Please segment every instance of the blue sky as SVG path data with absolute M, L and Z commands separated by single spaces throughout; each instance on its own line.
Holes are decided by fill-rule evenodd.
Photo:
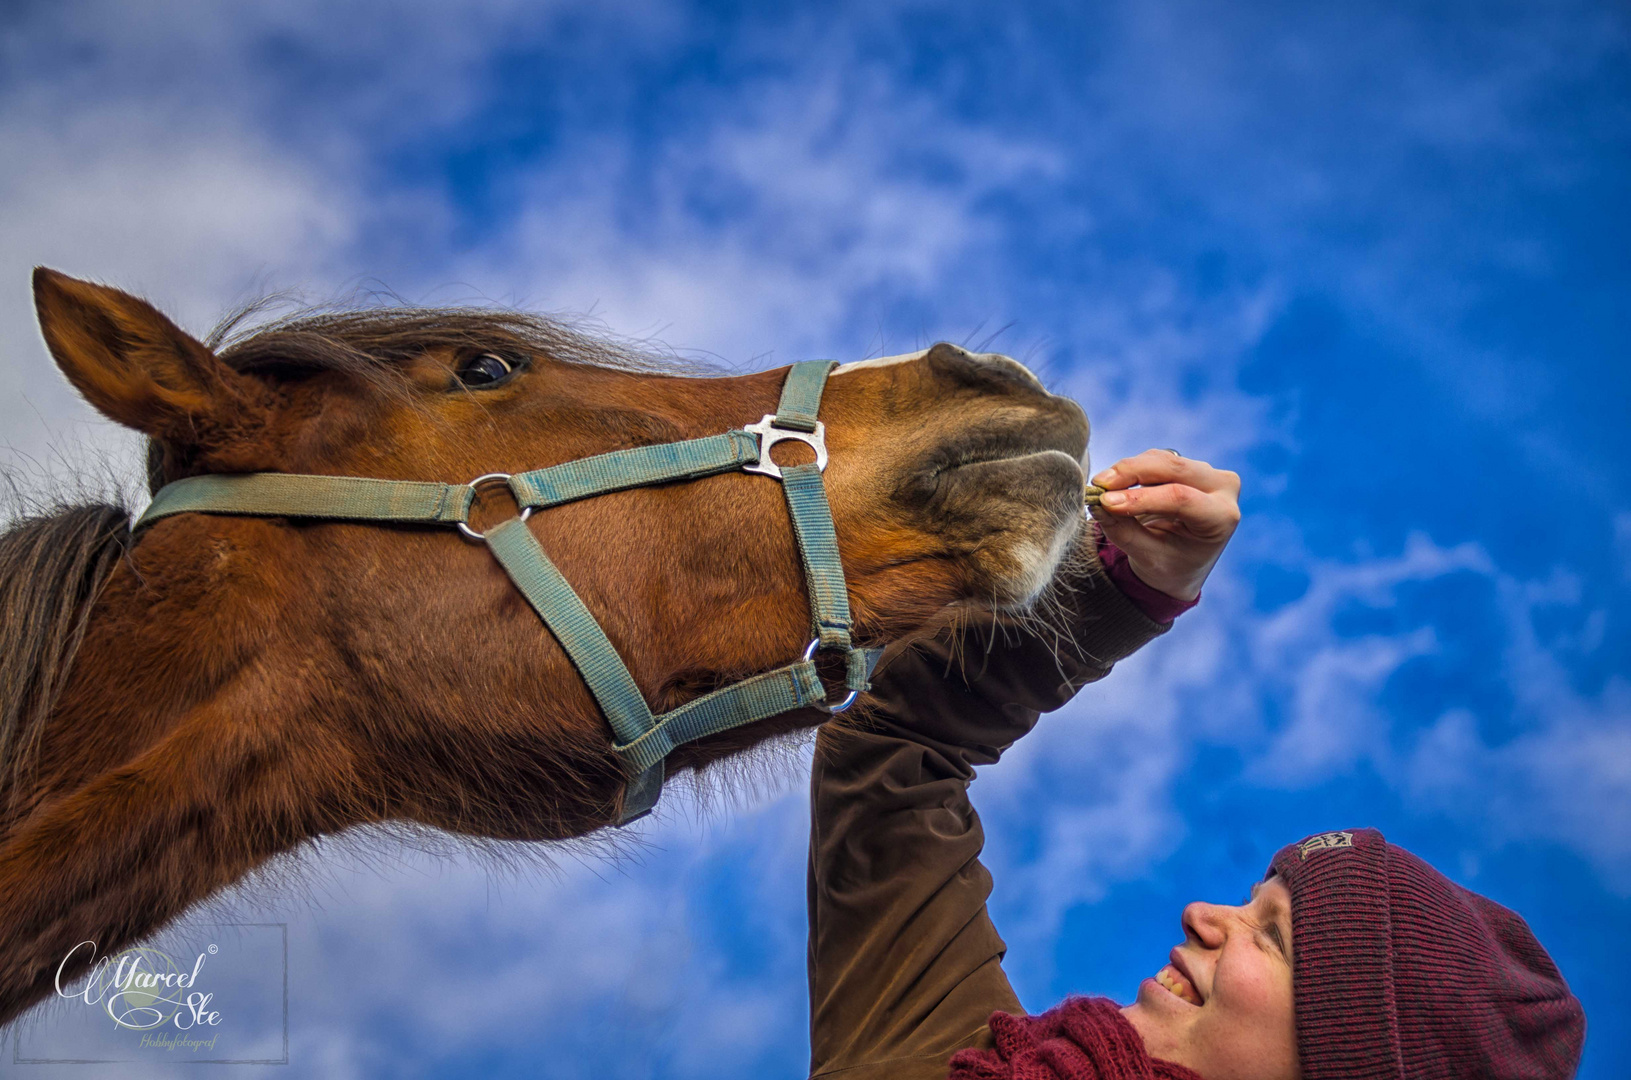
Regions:
M 1201 605 L 1168 636 L 1055 717 L 976 783 L 1013 982 L 1032 1009 L 1077 990 L 1125 997 L 1163 962 L 1187 899 L 1236 899 L 1281 843 L 1319 829 L 1367 823 L 1527 917 L 1588 1006 L 1585 1078 L 1631 1073 L 1625 970 L 1631 959 L 1631 356 L 1631 18 L 1614 3 L 820 5 L 472 1 L 464 3 L 127 4 L 10 4 L 0 21 L 0 422 L 8 464 L 36 482 L 103 455 L 130 462 L 134 444 L 80 405 L 49 364 L 32 323 L 26 271 L 39 262 L 141 291 L 198 331 L 246 294 L 292 286 L 317 297 L 380 284 L 416 300 L 492 300 L 594 315 L 614 330 L 746 367 L 904 351 L 941 339 L 985 344 L 1023 359 L 1090 412 L 1096 461 L 1168 445 L 1241 471 L 1246 522 Z M 371 837 L 314 851 L 215 910 L 290 923 L 291 1061 L 307 1076 L 757 1077 L 798 1075 L 804 1061 L 802 749 L 789 748 L 727 792 L 675 797 L 620 860 L 563 858 L 553 871 L 467 852 L 422 853 Z M 5 1060 L 0 1076 L 49 1073 Z

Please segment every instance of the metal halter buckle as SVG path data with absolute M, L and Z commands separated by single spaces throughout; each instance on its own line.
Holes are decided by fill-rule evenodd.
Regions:
M 814 703 L 811 707 L 832 715 L 842 712 L 852 705 L 858 696 L 858 691 L 850 690 L 842 702 L 836 706 L 830 705 L 825 702 Z M 820 647 L 820 638 L 815 638 L 807 647 L 802 657 L 804 661 L 809 661 Z
M 469 482 L 466 486 L 479 491 L 482 486 L 501 481 L 507 486 L 512 474 L 499 472 L 482 475 Z M 472 541 L 479 542 L 484 541 L 486 533 L 474 531 L 464 520 L 455 523 L 463 536 Z M 519 520 L 524 522 L 530 517 L 533 508 L 529 506 L 520 507 Z
M 816 452 L 816 465 L 819 471 L 824 471 L 828 462 L 828 455 L 824 440 L 824 423 L 816 421 L 813 432 L 805 432 L 775 426 L 775 414 L 769 414 L 756 424 L 745 426 L 743 430 L 759 436 L 759 462 L 741 466 L 743 471 L 759 473 L 780 479 L 782 475 L 781 468 L 771 460 L 770 450 L 776 443 L 789 440 L 803 442 Z

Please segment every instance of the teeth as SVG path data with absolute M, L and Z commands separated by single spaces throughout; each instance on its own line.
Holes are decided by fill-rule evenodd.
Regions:
M 1191 1004 L 1199 1006 L 1201 1002 L 1198 994 L 1192 985 L 1174 968 L 1170 964 L 1163 967 L 1155 977 L 1157 982 L 1176 996 Z

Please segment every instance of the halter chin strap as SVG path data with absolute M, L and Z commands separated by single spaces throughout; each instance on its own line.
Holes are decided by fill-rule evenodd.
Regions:
M 163 486 L 134 527 L 139 529 L 163 517 L 190 512 L 452 525 L 488 548 L 571 659 L 605 715 L 629 778 L 618 825 L 640 818 L 654 806 L 662 789 L 665 756 L 684 743 L 802 707 L 840 712 L 865 690 L 880 651 L 854 647 L 847 590 L 822 474 L 827 462 L 823 425 L 816 418 L 832 360 L 794 364 L 787 375 L 776 413 L 746 428 L 708 437 L 612 452 L 520 474 L 488 474 L 466 485 L 272 473 L 195 476 Z M 738 471 L 762 473 L 781 480 L 805 572 L 812 616 L 812 641 L 800 660 L 716 690 L 667 713 L 653 714 L 613 644 L 524 523 L 533 511 L 613 491 Z M 469 514 L 479 487 L 503 481 L 521 508 L 521 515 L 480 534 L 469 528 Z M 846 698 L 830 706 L 813 659 L 819 649 L 846 653 Z M 770 446 L 785 439 L 804 442 L 817 452 L 815 462 L 781 468 L 769 459 Z

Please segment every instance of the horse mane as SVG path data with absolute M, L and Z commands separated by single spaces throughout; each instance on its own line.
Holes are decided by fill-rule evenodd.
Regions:
M 66 683 L 98 593 L 131 541 L 130 509 L 114 502 L 58 507 L 13 521 L 0 536 L 0 791 L 6 794 L 8 810 L 24 784 L 43 726 Z

